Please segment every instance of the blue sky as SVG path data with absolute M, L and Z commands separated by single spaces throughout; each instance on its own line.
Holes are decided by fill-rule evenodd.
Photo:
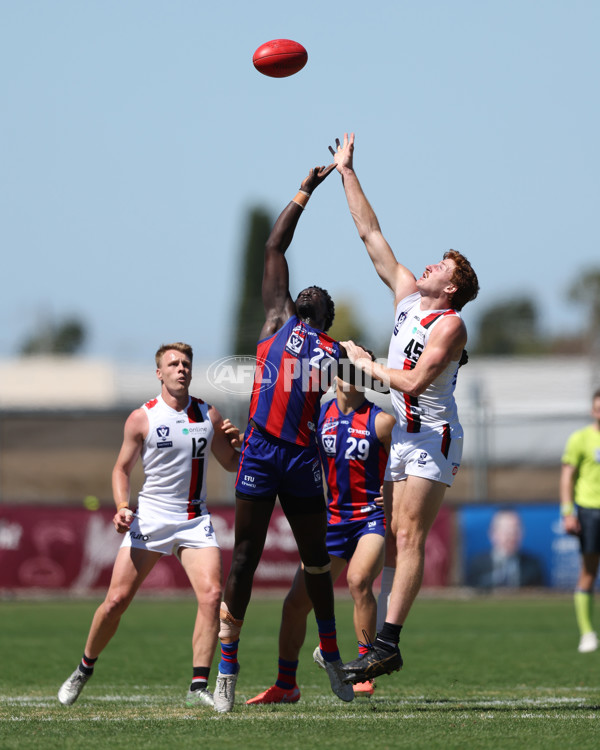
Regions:
M 600 4 L 594 0 L 446 0 L 326 3 L 322 0 L 208 3 L 197 0 L 18 0 L 0 0 L 0 76 L 1 116 L 0 239 L 4 261 L 0 314 L 0 358 L 13 355 L 24 338 L 49 318 L 82 317 L 89 329 L 87 355 L 134 362 L 147 361 L 162 341 L 187 339 L 204 360 L 229 354 L 239 277 L 238 264 L 248 208 L 262 204 L 275 215 L 288 203 L 311 166 L 329 162 L 328 144 L 345 131 L 356 131 L 356 171 L 399 260 L 417 273 L 451 246 L 465 253 L 479 272 L 481 296 L 464 310 L 471 331 L 480 311 L 513 295 L 530 295 L 538 305 L 545 332 L 576 334 L 584 311 L 566 301 L 565 291 L 588 267 L 599 265 L 598 229 L 600 143 Z M 393 302 L 371 267 L 348 212 L 338 175 L 333 173 L 312 198 L 289 252 L 292 294 L 312 282 L 329 289 L 334 299 L 350 301 L 376 340 L 385 340 L 391 328 Z M 264 77 L 251 66 L 253 50 L 272 38 L 293 38 L 308 49 L 309 62 L 298 75 L 281 80 Z

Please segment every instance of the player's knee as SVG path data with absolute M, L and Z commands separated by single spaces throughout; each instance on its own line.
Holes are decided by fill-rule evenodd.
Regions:
M 312 604 L 308 595 L 304 587 L 300 590 L 294 587 L 289 591 L 284 600 L 282 610 L 282 618 L 293 619 L 304 617 L 309 613 L 312 608 Z
M 220 612 L 220 627 L 218 637 L 224 643 L 231 643 L 238 640 L 243 622 L 243 620 L 234 618 L 224 601 L 222 602 Z
M 119 617 L 125 612 L 132 599 L 132 595 L 125 591 L 117 590 L 109 591 L 104 602 L 104 613 L 108 618 Z
M 396 532 L 396 552 L 403 551 L 408 549 L 417 550 L 421 548 L 424 548 L 426 535 L 422 533 L 419 529 L 410 524 L 400 525 Z
M 370 577 L 365 576 L 364 574 L 348 573 L 347 576 L 347 584 L 350 592 L 353 599 L 361 598 L 370 593 L 372 593 L 372 583 Z
M 197 597 L 198 605 L 218 609 L 220 605 L 222 597 L 222 588 L 219 582 L 215 581 L 216 582 L 209 583 L 201 592 L 197 593 Z
M 239 578 L 249 574 L 253 574 L 257 567 L 262 554 L 262 548 L 257 548 L 251 543 L 246 542 L 234 548 L 230 571 L 230 575 Z

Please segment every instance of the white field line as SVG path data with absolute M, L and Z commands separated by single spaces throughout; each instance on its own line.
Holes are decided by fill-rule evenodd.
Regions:
M 393 704 L 397 706 L 406 705 L 413 705 L 425 703 L 428 707 L 447 707 L 452 704 L 462 705 L 466 708 L 472 704 L 474 711 L 478 708 L 507 706 L 507 707 L 581 704 L 586 702 L 586 697 L 581 693 L 592 692 L 598 693 L 598 688 L 587 687 L 567 688 L 551 688 L 537 687 L 532 690 L 545 691 L 550 693 L 569 692 L 569 696 L 550 695 L 546 697 L 500 699 L 489 696 L 451 696 L 439 700 L 431 699 L 426 696 L 405 696 L 399 699 L 375 696 L 372 702 L 378 705 Z M 160 696 L 156 694 L 145 694 L 122 695 L 116 693 L 101 695 L 86 695 L 84 699 L 86 703 L 107 703 L 116 702 L 134 705 L 173 705 L 177 702 L 170 696 Z M 0 705 L 13 706 L 58 707 L 57 696 L 17 696 L 0 694 Z M 326 695 L 310 701 L 320 705 L 330 704 L 344 707 L 334 696 Z M 359 698 L 353 705 L 368 705 L 371 700 Z M 577 692 L 580 696 L 572 696 Z
M 51 722 L 56 721 L 72 723 L 85 722 L 100 722 L 129 724 L 133 722 L 148 722 L 148 717 L 110 717 L 100 716 L 63 718 L 55 716 L 37 717 L 33 719 L 29 717 L 14 716 L 7 719 L 0 719 L 0 725 L 4 722 Z M 258 721 L 271 721 L 281 718 L 284 714 L 255 714 L 247 712 L 241 714 L 233 712 L 229 714 L 221 715 L 208 714 L 204 715 L 185 715 L 176 717 L 162 716 L 153 716 L 151 721 L 193 721 L 204 720 L 219 721 L 227 717 L 227 720 Z M 508 718 L 519 720 L 541 719 L 545 721 L 551 720 L 558 721 L 569 721 L 585 719 L 600 721 L 600 715 L 590 709 L 590 714 L 574 713 L 567 713 L 559 715 L 551 713 L 538 713 L 534 714 L 517 712 L 510 714 Z M 343 714 L 336 717 L 345 721 L 356 721 L 362 724 L 373 723 L 375 727 L 380 723 L 382 715 L 368 716 L 361 714 Z M 327 715 L 293 713 L 293 719 L 298 720 L 321 721 L 331 726 L 332 717 Z M 412 714 L 408 713 L 396 715 L 394 719 L 405 720 L 427 720 L 428 716 L 421 714 Z M 473 712 L 459 714 L 453 713 L 451 719 L 456 720 L 473 720 Z M 496 720 L 496 715 L 490 714 L 477 717 L 481 719 Z

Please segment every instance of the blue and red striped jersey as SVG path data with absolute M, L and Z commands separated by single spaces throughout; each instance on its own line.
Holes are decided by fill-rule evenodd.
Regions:
M 336 373 L 336 364 L 339 359 L 339 344 L 324 333 L 306 324 L 294 315 L 273 335 L 259 342 L 257 348 L 257 361 L 249 417 L 270 434 L 278 438 L 300 445 L 308 445 L 315 440 L 321 397 L 329 388 Z M 276 379 L 268 377 L 274 371 L 278 372 Z
M 361 519 L 380 493 L 388 457 L 383 445 L 376 436 L 375 417 L 382 409 L 366 399 L 360 408 L 347 414 L 342 414 L 335 399 L 322 405 L 318 426 L 318 444 L 327 482 L 328 524 L 334 524 L 344 521 Z

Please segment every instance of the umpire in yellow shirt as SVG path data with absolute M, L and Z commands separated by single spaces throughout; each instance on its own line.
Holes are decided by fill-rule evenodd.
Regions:
M 594 652 L 598 647 L 598 638 L 592 623 L 592 609 L 593 593 L 600 560 L 600 388 L 594 392 L 592 399 L 592 411 L 593 423 L 575 432 L 569 437 L 562 458 L 562 466 L 560 480 L 560 508 L 566 533 L 579 535 L 582 561 L 574 597 L 575 614 L 580 633 L 578 652 L 583 653 Z

